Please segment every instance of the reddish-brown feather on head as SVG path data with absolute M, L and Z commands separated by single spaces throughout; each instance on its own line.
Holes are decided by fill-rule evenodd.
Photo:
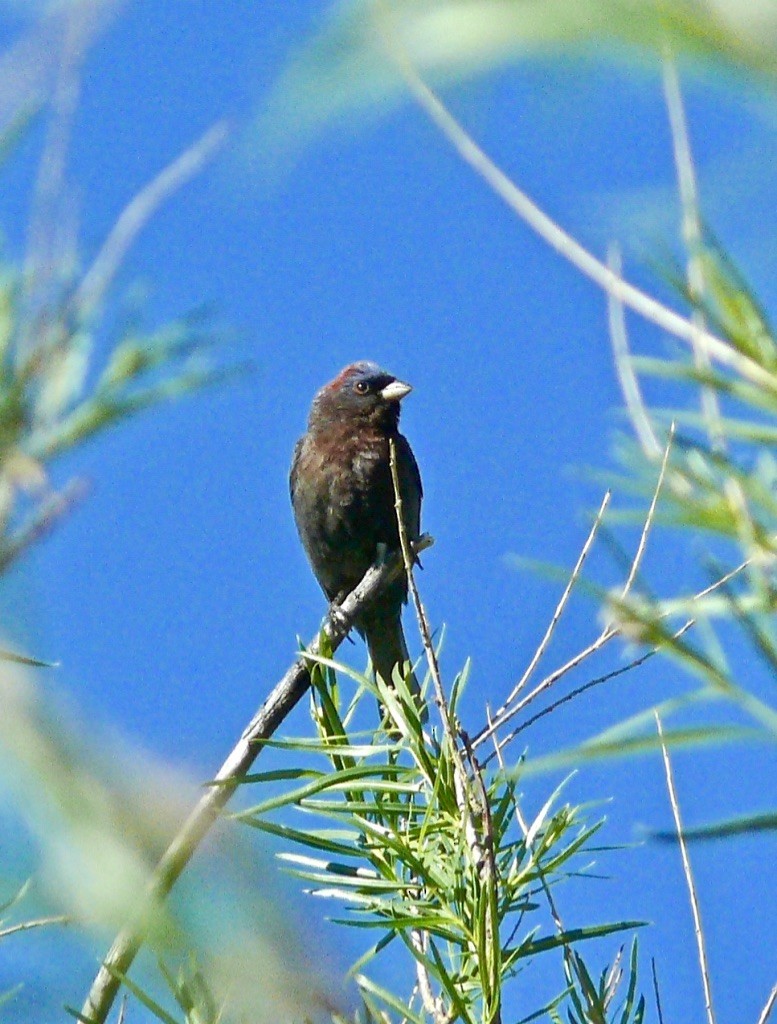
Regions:
M 385 430 L 396 430 L 399 418 L 399 404 L 412 388 L 371 361 L 358 361 L 346 367 L 330 382 L 320 389 L 314 399 L 309 420 L 309 429 L 317 431 L 330 425 L 333 420 L 342 421 L 354 420 L 366 421 Z

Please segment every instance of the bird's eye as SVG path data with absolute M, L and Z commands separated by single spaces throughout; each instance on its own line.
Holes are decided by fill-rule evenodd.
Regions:
M 363 380 L 359 380 L 354 385 L 354 390 L 359 394 L 363 395 L 369 392 L 369 384 Z

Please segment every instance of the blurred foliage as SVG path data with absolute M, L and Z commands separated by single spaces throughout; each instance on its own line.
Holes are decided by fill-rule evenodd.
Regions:
M 695 594 L 672 592 L 672 581 L 664 581 L 662 596 L 654 594 L 641 579 L 627 597 L 612 593 L 606 604 L 622 634 L 656 650 L 681 666 L 698 687 L 674 702 L 673 712 L 694 704 L 726 703 L 754 727 L 753 738 L 772 744 L 777 740 L 777 703 L 773 686 L 777 673 L 777 636 L 774 613 L 777 606 L 777 465 L 773 452 L 777 406 L 777 341 L 764 309 L 727 253 L 709 231 L 703 230 L 691 255 L 698 287 L 690 288 L 682 269 L 668 274 L 692 311 L 700 334 L 688 351 L 675 349 L 663 357 L 632 356 L 629 361 L 637 373 L 671 383 L 680 399 L 669 408 L 641 409 L 660 445 L 669 445 L 657 522 L 686 532 L 708 585 Z M 618 452 L 627 474 L 614 483 L 650 494 L 658 471 L 655 448 L 622 439 Z M 774 811 L 747 815 L 714 825 L 686 830 L 688 840 L 767 831 L 776 827 Z M 707 348 L 702 334 L 709 327 L 729 348 Z M 724 726 L 721 731 L 733 739 L 737 726 Z M 712 737 L 718 727 L 710 725 L 701 729 Z
M 207 315 L 199 310 L 149 330 L 140 307 L 122 313 L 115 283 L 131 245 L 160 204 L 198 172 L 224 140 L 225 126 L 215 125 L 129 201 L 91 261 L 84 258 L 73 224 L 71 188 L 64 170 L 74 111 L 66 97 L 78 94 L 77 83 L 88 46 L 111 17 L 115 0 L 80 0 L 67 5 L 49 5 L 17 48 L 19 61 L 29 49 L 30 68 L 24 65 L 25 81 L 46 81 L 47 69 L 39 66 L 42 51 L 57 68 L 46 94 L 40 83 L 29 95 L 22 89 L 5 97 L 4 125 L 0 130 L 0 161 L 9 159 L 34 122 L 46 122 L 39 164 L 31 181 L 26 246 L 17 257 L 6 242 L 0 254 L 0 574 L 6 570 L 71 509 L 84 493 L 85 485 L 74 479 L 55 489 L 48 469 L 53 461 L 108 428 L 149 407 L 195 391 L 222 378 L 226 371 L 213 356 L 214 329 Z
M 172 1003 L 185 1010 L 185 1021 L 270 1021 L 310 1018 L 331 1005 L 325 971 L 317 962 L 306 962 L 304 943 L 285 917 L 283 888 L 234 828 L 220 829 L 172 899 L 151 902 L 145 897 L 155 866 L 196 800 L 198 789 L 181 772 L 134 751 L 114 738 L 110 744 L 70 716 L 50 688 L 40 692 L 28 666 L 8 663 L 0 666 L 0 823 L 3 833 L 3 856 L 0 865 L 0 928 L 0 945 L 25 942 L 31 950 L 53 946 L 31 946 L 31 935 L 67 927 L 73 938 L 52 947 L 66 952 L 69 965 L 62 996 L 77 997 L 96 960 L 90 954 L 84 965 L 77 954 L 85 939 L 102 943 L 142 914 L 147 950 L 123 985 L 145 1006 Z M 25 984 L 8 993 L 10 1014 L 21 1020 L 30 1010 L 27 987 L 38 997 L 50 974 L 55 977 L 57 998 L 64 981 L 47 962 L 32 955 L 20 978 Z M 21 868 L 34 872 L 34 880 L 14 890 L 11 881 Z
M 301 134 L 337 115 L 397 100 L 403 88 L 400 64 L 408 60 L 418 72 L 436 82 L 450 82 L 525 59 L 579 56 L 614 59 L 670 49 L 705 65 L 757 74 L 769 80 L 777 76 L 777 8 L 767 0 L 613 0 L 346 0 L 332 5 L 320 30 L 300 48 L 281 78 L 270 111 L 270 121 L 278 125 L 278 141 L 294 126 Z
M 217 336 L 209 316 L 200 310 L 149 329 L 141 304 L 127 305 L 118 297 L 117 278 L 133 241 L 159 205 L 196 172 L 222 142 L 224 128 L 216 126 L 131 200 L 91 259 L 83 253 L 74 229 L 73 194 L 65 169 L 78 78 L 86 52 L 117 6 L 112 0 L 46 4 L 8 49 L 8 75 L 3 79 L 0 160 L 8 161 L 29 134 L 41 139 L 40 158 L 30 178 L 26 239 L 18 242 L 5 232 L 0 260 L 0 574 L 5 573 L 67 515 L 87 490 L 77 475 L 55 484 L 54 464 L 92 438 L 141 411 L 221 380 L 228 371 L 213 347 Z M 152 869 L 193 800 L 193 789 L 176 773 L 74 724 L 50 684 L 42 695 L 28 670 L 47 666 L 39 660 L 2 648 L 0 654 L 0 793 L 3 828 L 2 892 L 12 890 L 20 864 L 35 872 L 35 880 L 0 908 L 0 940 L 14 944 L 22 934 L 66 923 L 79 930 L 118 929 L 135 911 Z M 168 952 L 204 941 L 208 930 L 194 926 L 178 908 L 158 905 L 150 909 L 151 946 Z M 272 943 L 264 932 L 232 918 L 233 931 L 258 958 L 272 964 Z M 211 933 L 225 915 L 218 900 L 209 899 Z M 8 1014 L 17 1008 L 16 990 L 0 994 Z M 277 989 L 291 991 L 291 967 Z M 268 1014 L 278 1009 L 278 1001 L 268 1001 Z M 306 977 L 306 991 L 317 988 Z
M 94 374 L 96 325 L 84 322 L 72 308 L 73 288 L 68 288 L 55 305 L 37 311 L 33 326 L 24 314 L 24 296 L 19 276 L 8 267 L 0 278 L 0 572 L 4 571 L 67 510 L 80 492 L 74 480 L 55 492 L 47 468 L 52 461 L 107 428 L 150 406 L 191 392 L 224 376 L 208 356 L 209 337 L 198 317 L 187 317 L 153 331 L 141 331 L 135 323 L 126 325 L 115 342 L 102 372 Z
M 223 376 L 224 371 L 215 368 L 209 354 L 210 333 L 201 315 L 191 315 L 148 332 L 132 319 L 121 328 L 101 371 L 96 370 L 98 339 L 104 329 L 94 310 L 87 315 L 78 305 L 78 280 L 67 280 L 45 304 L 33 303 L 24 273 L 7 263 L 0 271 L 0 572 L 5 570 L 66 511 L 78 494 L 73 480 L 58 492 L 51 485 L 47 466 L 55 459 L 109 427 L 150 406 L 193 391 Z

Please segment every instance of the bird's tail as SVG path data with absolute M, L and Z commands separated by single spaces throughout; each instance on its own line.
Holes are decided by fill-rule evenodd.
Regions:
M 401 672 L 406 662 L 411 662 L 404 635 L 400 616 L 398 613 L 395 618 L 382 616 L 370 623 L 368 628 L 364 631 L 370 657 L 374 671 L 386 682 L 392 682 L 395 665 L 399 664 Z M 415 675 L 411 670 L 407 680 L 411 694 L 419 699 L 416 703 L 420 706 L 421 688 Z M 427 715 L 424 707 L 421 721 L 426 721 Z

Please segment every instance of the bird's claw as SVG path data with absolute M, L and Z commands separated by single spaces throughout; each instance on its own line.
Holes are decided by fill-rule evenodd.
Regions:
M 340 634 L 344 635 L 348 633 L 351 625 L 338 603 L 334 602 L 329 606 L 329 618 L 334 630 Z

